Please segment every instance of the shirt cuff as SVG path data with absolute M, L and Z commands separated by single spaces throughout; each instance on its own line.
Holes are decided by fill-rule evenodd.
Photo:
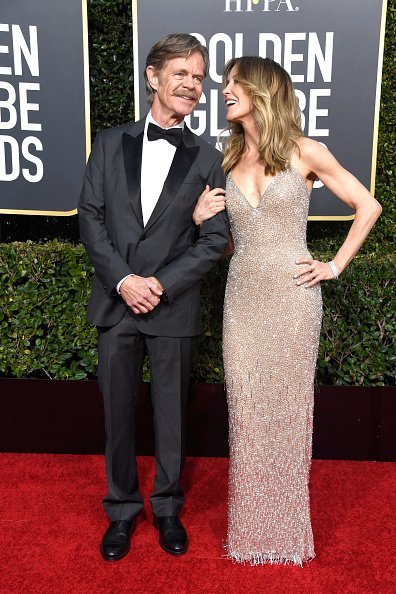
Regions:
M 117 285 L 116 288 L 117 293 L 120 294 L 120 289 L 123 282 L 128 278 L 134 276 L 134 274 L 129 274 L 121 279 Z

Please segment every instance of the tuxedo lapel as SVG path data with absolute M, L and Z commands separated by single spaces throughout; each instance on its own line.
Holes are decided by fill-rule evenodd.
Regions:
M 139 130 L 140 126 L 137 125 L 141 123 L 140 122 L 134 126 L 137 128 L 136 135 L 133 135 L 129 133 L 124 133 L 122 138 L 124 163 L 129 194 L 130 196 L 132 207 L 136 217 L 143 228 L 143 220 L 141 204 L 141 161 L 142 157 L 143 129 Z
M 161 193 L 154 209 L 146 225 L 145 230 L 149 229 L 158 219 L 163 213 L 171 202 L 175 197 L 180 187 L 188 173 L 199 151 L 199 147 L 195 145 L 194 137 L 190 130 L 185 126 L 183 131 L 182 142 L 177 149 Z

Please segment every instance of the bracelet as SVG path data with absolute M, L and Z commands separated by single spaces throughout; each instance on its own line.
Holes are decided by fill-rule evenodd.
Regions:
M 337 268 L 336 263 L 335 264 L 334 260 L 332 260 L 328 262 L 328 263 L 331 269 L 333 276 L 334 279 L 337 279 L 339 276 L 339 272 Z

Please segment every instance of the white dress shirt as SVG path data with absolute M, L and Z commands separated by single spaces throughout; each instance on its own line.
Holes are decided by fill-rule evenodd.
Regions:
M 149 141 L 147 137 L 147 130 L 149 123 L 158 124 L 149 112 L 146 119 L 143 139 L 141 173 L 141 201 L 144 226 L 146 225 L 154 209 L 163 188 L 164 183 L 167 177 L 177 148 L 164 139 L 161 139 L 153 141 Z M 183 128 L 184 122 L 174 127 L 177 128 Z
M 152 116 L 150 111 L 146 118 L 145 126 L 143 136 L 141 171 L 141 203 L 144 227 L 146 225 L 157 203 L 167 177 L 177 148 L 164 139 L 149 141 L 147 137 L 147 129 L 150 122 L 159 126 Z M 121 279 L 117 286 L 117 292 L 119 292 L 122 282 L 132 274 Z M 176 128 L 184 128 L 184 121 L 179 124 L 172 127 Z

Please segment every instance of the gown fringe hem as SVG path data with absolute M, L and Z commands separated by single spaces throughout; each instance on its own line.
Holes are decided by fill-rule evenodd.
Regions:
M 244 565 L 249 564 L 252 566 L 271 564 L 269 565 L 293 565 L 303 567 L 303 564 L 311 561 L 315 558 L 315 554 L 306 558 L 302 558 L 298 555 L 280 555 L 275 552 L 258 553 L 260 552 L 242 554 L 237 552 L 228 551 L 225 546 L 226 552 L 225 557 L 230 559 L 235 563 L 243 564 Z

